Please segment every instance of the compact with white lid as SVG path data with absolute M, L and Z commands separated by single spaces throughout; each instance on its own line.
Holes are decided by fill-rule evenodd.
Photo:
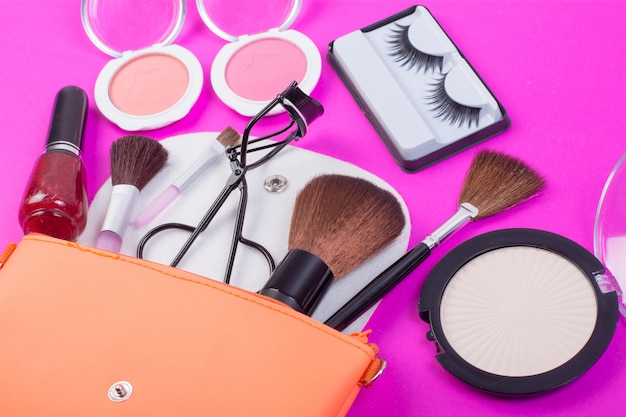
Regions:
M 319 51 L 313 41 L 303 34 L 289 28 L 298 15 L 303 0 L 268 0 L 261 3 L 244 0 L 197 0 L 197 6 L 202 19 L 212 32 L 229 42 L 217 54 L 212 65 L 210 76 L 213 89 L 219 98 L 228 106 L 244 116 L 254 116 L 262 109 L 292 82 L 296 81 L 300 89 L 309 95 L 318 82 L 321 72 L 321 57 Z M 276 107 L 270 114 L 281 112 L 282 108 Z
M 151 130 L 168 125 L 186 116 L 199 97 L 203 82 L 203 71 L 198 59 L 188 50 L 172 43 L 180 32 L 184 23 L 186 8 L 184 0 L 135 0 L 128 2 L 109 0 L 81 0 L 81 13 L 83 26 L 90 40 L 101 50 L 114 58 L 105 65 L 97 78 L 94 89 L 96 104 L 105 117 L 127 131 Z

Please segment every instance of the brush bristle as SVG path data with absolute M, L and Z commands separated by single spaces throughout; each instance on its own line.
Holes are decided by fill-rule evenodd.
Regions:
M 391 193 L 363 179 L 341 175 L 332 174 L 319 176 L 310 181 L 297 196 L 291 222 L 288 248 L 305 250 L 315 255 L 327 264 L 336 279 L 341 278 L 371 257 L 380 252 L 399 236 L 404 227 L 405 219 L 400 203 Z
M 481 219 L 504 211 L 532 197 L 542 189 L 545 183 L 543 179 L 530 167 L 518 159 L 493 151 L 484 150 L 478 153 L 471 165 L 466 177 L 459 199 L 459 204 L 468 202 L 478 208 L 478 214 L 474 219 Z
M 168 151 L 157 141 L 148 137 L 136 135 L 128 135 L 119 139 L 112 144 L 110 153 L 112 185 L 125 184 L 133 185 L 141 191 L 149 181 L 164 167 L 167 162 L 168 156 Z
M 238 145 L 241 139 L 241 135 L 234 129 L 229 126 L 221 132 L 217 137 L 217 141 L 225 147 Z

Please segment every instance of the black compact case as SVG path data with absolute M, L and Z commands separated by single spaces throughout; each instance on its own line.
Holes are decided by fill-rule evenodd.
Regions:
M 439 261 L 429 274 L 421 290 L 419 301 L 419 316 L 431 326 L 426 338 L 435 342 L 437 349 L 436 359 L 450 373 L 461 380 L 487 393 L 510 396 L 520 396 L 544 393 L 562 386 L 581 376 L 601 357 L 611 342 L 619 317 L 617 295 L 612 277 L 605 270 L 601 262 L 583 247 L 565 237 L 542 230 L 515 228 L 491 231 L 475 237 L 454 248 Z
M 401 168 L 409 172 L 415 172 L 452 154 L 503 131 L 510 125 L 510 120 L 502 106 L 431 14 L 427 8 L 417 5 L 388 18 L 338 38 L 329 44 L 328 59 L 386 145 Z

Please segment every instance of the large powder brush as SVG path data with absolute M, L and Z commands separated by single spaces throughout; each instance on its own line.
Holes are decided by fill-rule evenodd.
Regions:
M 467 173 L 459 198 L 459 206 L 457 212 L 441 226 L 379 275 L 328 319 L 325 324 L 341 331 L 376 303 L 428 257 L 433 249 L 444 239 L 453 232 L 471 221 L 485 218 L 506 210 L 532 197 L 544 187 L 544 180 L 538 173 L 519 159 L 493 151 L 483 150 L 476 155 Z
M 310 315 L 334 279 L 340 279 L 363 263 L 383 250 L 399 236 L 405 225 L 405 218 L 400 204 L 394 195 L 370 182 L 359 178 L 334 174 L 315 177 L 300 191 L 296 199 L 292 216 L 288 244 L 289 251 L 259 293 L 276 299 L 303 313 Z

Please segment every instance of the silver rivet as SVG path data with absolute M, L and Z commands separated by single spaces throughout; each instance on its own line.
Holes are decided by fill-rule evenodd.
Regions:
M 266 178 L 264 183 L 264 187 L 268 192 L 275 193 L 279 193 L 286 189 L 287 185 L 287 180 L 284 176 L 280 175 L 273 175 Z
M 118 381 L 111 386 L 108 391 L 108 396 L 111 401 L 117 402 L 121 402 L 127 400 L 131 395 L 133 391 L 133 387 L 129 382 L 125 381 Z

